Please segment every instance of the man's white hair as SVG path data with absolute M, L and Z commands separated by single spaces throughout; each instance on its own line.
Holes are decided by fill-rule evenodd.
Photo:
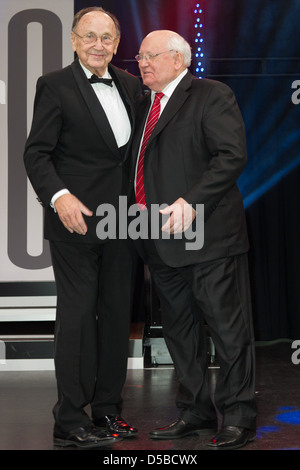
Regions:
M 183 37 L 176 33 L 172 33 L 169 38 L 168 43 L 169 48 L 175 51 L 177 51 L 183 54 L 184 61 L 184 65 L 188 68 L 191 64 L 191 48 L 189 44 Z

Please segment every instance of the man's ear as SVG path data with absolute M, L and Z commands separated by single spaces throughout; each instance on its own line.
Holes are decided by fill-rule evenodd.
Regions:
M 76 37 L 74 33 L 72 31 L 71 33 L 71 43 L 73 51 L 74 52 L 76 52 Z
M 182 67 L 184 62 L 184 58 L 182 53 L 178 51 L 176 51 L 174 61 L 175 59 L 175 66 L 178 71 L 181 67 Z
M 116 55 L 118 47 L 120 40 L 118 37 L 115 41 L 115 45 L 114 52 L 113 50 L 114 55 Z

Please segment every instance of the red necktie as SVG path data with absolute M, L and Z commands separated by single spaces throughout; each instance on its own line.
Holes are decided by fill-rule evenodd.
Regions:
M 156 93 L 154 101 L 151 110 L 149 114 L 144 133 L 144 135 L 139 156 L 137 172 L 136 179 L 136 201 L 142 211 L 146 209 L 146 204 L 144 188 L 143 174 L 143 170 L 145 150 L 149 139 L 152 132 L 158 120 L 160 113 L 160 101 L 164 94 L 162 93 Z

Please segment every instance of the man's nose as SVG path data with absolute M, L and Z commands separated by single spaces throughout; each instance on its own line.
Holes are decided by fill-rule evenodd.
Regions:
M 148 67 L 149 63 L 149 62 L 147 58 L 142 58 L 139 62 L 139 66 L 140 68 L 144 68 Z
M 94 47 L 103 49 L 103 45 L 102 40 L 100 37 L 97 37 L 96 41 L 93 46 Z

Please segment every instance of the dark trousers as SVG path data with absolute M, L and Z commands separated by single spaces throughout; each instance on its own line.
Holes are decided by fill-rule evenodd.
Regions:
M 166 343 L 173 361 L 180 385 L 176 402 L 186 420 L 197 424 L 217 416 L 209 389 L 205 324 L 206 322 L 215 347 L 220 368 L 213 402 L 223 418 L 223 425 L 235 425 L 255 430 L 256 424 L 255 383 L 255 355 L 247 254 L 180 268 L 172 268 L 156 261 L 154 256 L 150 257 L 149 269 L 160 300 L 163 330 Z
M 136 254 L 129 240 L 112 240 L 102 244 L 74 244 L 59 242 L 50 242 L 51 253 L 57 289 L 57 312 L 55 336 L 55 365 L 58 393 L 58 400 L 53 411 L 56 425 L 61 431 L 66 431 L 89 424 L 91 419 L 84 407 L 91 405 L 92 418 L 99 418 L 107 414 L 120 414 L 122 403 L 121 393 L 126 378 L 132 302 L 136 262 Z

